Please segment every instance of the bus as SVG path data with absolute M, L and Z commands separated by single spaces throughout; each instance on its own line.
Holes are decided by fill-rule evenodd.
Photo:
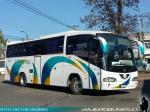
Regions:
M 66 32 L 58 33 L 41 37 L 39 39 L 31 40 L 20 42 L 16 42 L 8 43 L 6 53 L 6 63 L 5 68 L 6 72 L 5 79 L 14 83 L 18 83 L 22 86 L 27 86 L 28 83 L 33 84 L 37 84 L 66 87 L 69 87 L 73 94 L 80 94 L 84 89 L 105 90 L 114 90 L 133 89 L 137 87 L 138 83 L 138 74 L 136 66 L 133 52 L 130 41 L 127 37 L 111 33 L 112 32 L 96 31 L 68 31 Z
M 134 53 L 134 57 L 136 62 L 137 69 L 140 73 L 140 71 L 144 71 L 146 68 L 146 63 L 144 62 L 145 50 L 144 44 L 136 39 L 130 39 L 132 48 Z

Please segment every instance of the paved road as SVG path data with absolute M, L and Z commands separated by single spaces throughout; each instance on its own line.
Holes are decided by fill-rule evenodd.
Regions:
M 82 94 L 84 95 L 74 95 L 70 94 L 68 90 L 65 88 L 57 88 L 45 86 L 38 86 L 34 87 L 31 85 L 28 87 L 20 87 L 16 85 L 12 85 L 8 83 L 4 83 L 3 80 L 3 76 L 0 76 L 0 105 L 23 105 L 42 106 L 68 106 L 87 107 L 99 107 L 97 108 L 104 107 L 109 107 L 128 108 L 135 108 L 139 107 L 139 102 L 140 98 L 144 95 L 150 98 L 150 74 L 140 74 L 139 81 L 140 79 L 139 84 L 137 88 L 133 90 L 121 91 L 95 91 L 87 90 Z

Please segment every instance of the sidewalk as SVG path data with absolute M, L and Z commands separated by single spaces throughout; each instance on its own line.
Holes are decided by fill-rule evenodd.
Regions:
M 149 73 L 147 72 L 142 72 L 138 73 L 139 77 L 138 76 L 139 81 L 141 81 L 145 80 L 150 79 L 150 71 Z

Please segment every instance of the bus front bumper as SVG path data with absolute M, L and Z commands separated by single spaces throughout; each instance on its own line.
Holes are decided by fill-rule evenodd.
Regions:
M 118 84 L 118 82 L 107 82 L 103 83 L 103 85 L 101 89 L 104 90 L 120 90 L 131 89 L 135 89 L 137 87 L 138 83 L 138 81 L 133 81 L 131 82 L 127 85 L 122 83 Z
M 116 90 L 131 89 L 135 89 L 137 87 L 138 83 L 138 75 L 137 71 L 133 72 L 123 73 L 119 73 L 113 72 L 102 70 L 102 75 L 101 80 L 102 84 L 101 82 L 102 86 L 101 84 L 101 90 Z

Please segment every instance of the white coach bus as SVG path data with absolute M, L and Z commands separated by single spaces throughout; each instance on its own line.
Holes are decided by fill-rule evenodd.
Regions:
M 40 38 L 40 39 L 21 42 L 14 43 L 10 43 L 7 45 L 6 58 L 6 72 L 5 79 L 10 81 L 14 83 L 18 82 L 21 86 L 26 86 L 27 83 L 36 84 L 51 85 L 56 86 L 69 87 L 74 94 L 78 94 L 82 92 L 83 89 L 106 90 L 112 90 L 133 89 L 137 87 L 138 81 L 138 74 L 137 69 L 135 64 L 134 55 L 130 43 L 129 39 L 126 37 L 108 32 L 98 31 L 69 31 L 52 35 L 48 35 Z

